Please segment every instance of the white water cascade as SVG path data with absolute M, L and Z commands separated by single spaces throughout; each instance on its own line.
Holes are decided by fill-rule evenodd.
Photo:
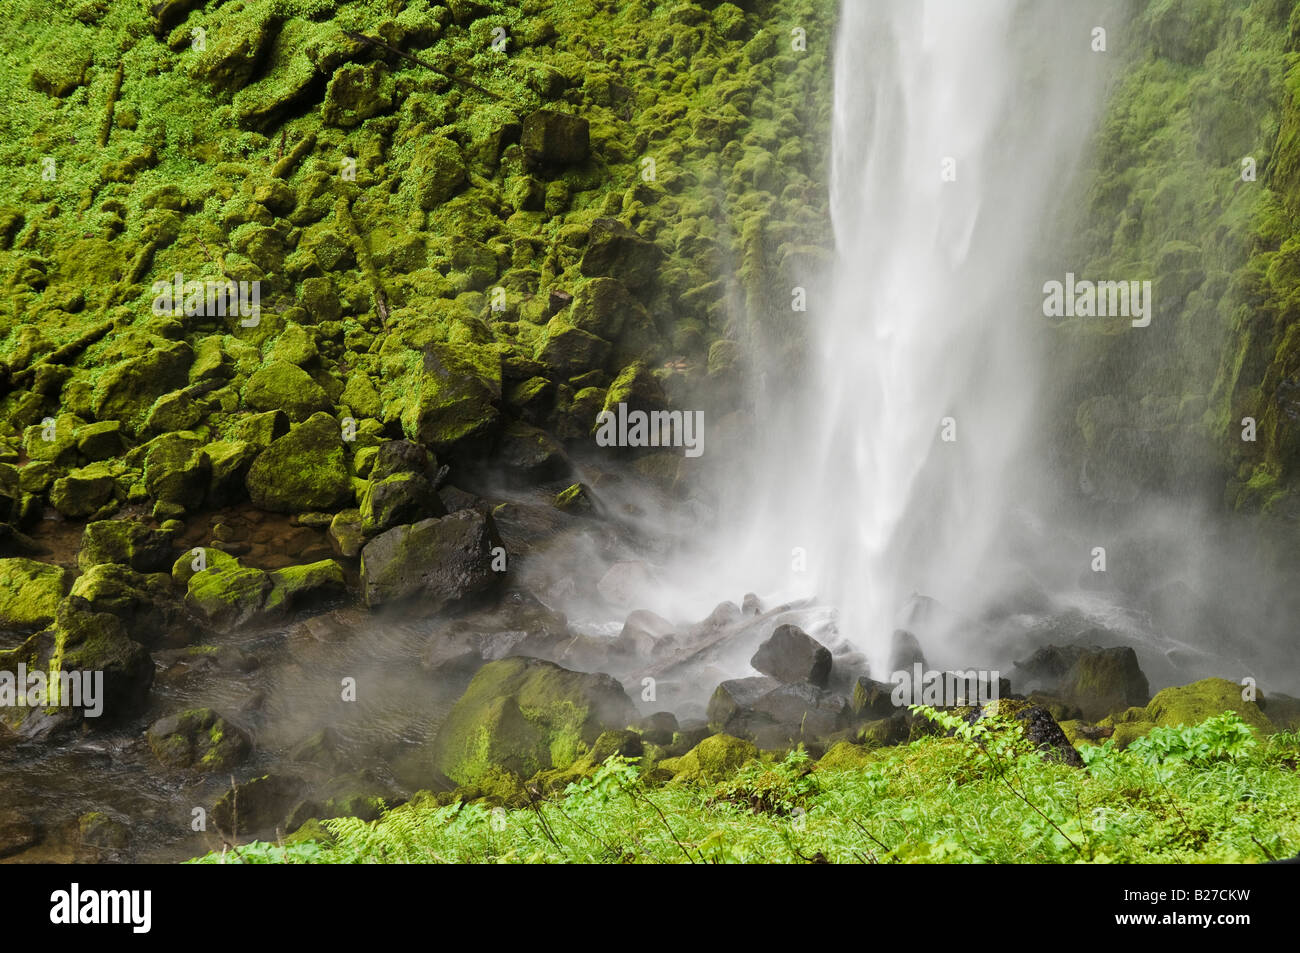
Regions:
M 879 662 L 911 592 L 923 593 L 956 610 L 971 610 L 1016 573 L 1008 539 L 1035 481 L 1034 413 L 1043 367 L 1035 342 L 1042 329 L 1041 290 L 1048 261 L 1068 236 L 1056 213 L 1086 147 L 1101 92 L 1101 55 L 1090 49 L 1090 34 L 1100 12 L 1094 5 L 978 0 L 844 0 L 836 45 L 831 187 L 836 262 L 829 280 L 809 282 L 805 337 L 810 343 L 810 367 L 798 377 L 770 367 L 756 406 L 764 443 L 736 493 L 739 530 L 724 535 L 729 554 L 709 568 L 771 597 L 811 596 L 839 611 L 838 633 Z

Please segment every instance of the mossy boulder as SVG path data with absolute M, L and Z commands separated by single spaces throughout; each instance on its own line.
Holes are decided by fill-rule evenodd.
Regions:
M 498 424 L 499 414 L 497 407 L 502 392 L 500 359 L 498 354 L 478 345 L 434 343 L 414 358 L 414 365 L 384 391 L 386 419 L 399 419 L 406 438 L 442 453 L 480 445 L 490 439 Z
M 70 573 L 61 567 L 25 558 L 17 557 L 0 559 L 0 629 L 19 632 L 32 632 L 48 626 L 54 621 L 59 603 L 67 591 Z
M 88 523 L 84 529 L 77 563 L 83 572 L 95 565 L 103 563 L 122 564 L 138 572 L 146 573 L 166 571 L 172 563 L 172 537 L 170 533 L 148 527 L 140 523 L 127 520 L 107 520 Z
M 402 524 L 410 524 L 432 517 L 446 516 L 446 508 L 430 480 L 420 473 L 410 472 L 398 472 L 381 478 L 368 481 L 360 505 L 361 526 L 364 535 L 374 535 Z
M 220 628 L 229 628 L 257 621 L 273 584 L 269 576 L 264 570 L 236 565 L 213 568 L 191 575 L 187 587 L 186 603 L 210 624 Z
M 158 720 L 147 731 L 146 738 L 150 748 L 159 762 L 168 767 L 213 772 L 227 772 L 244 761 L 252 748 L 246 733 L 209 708 L 190 709 Z
M 521 144 L 526 161 L 531 167 L 544 169 L 570 165 L 581 162 L 587 158 L 590 148 L 589 122 L 581 117 L 549 109 L 539 109 L 525 117 L 522 124 Z
M 245 482 L 252 502 L 260 508 L 281 513 L 333 512 L 347 504 L 353 495 L 340 426 L 334 418 L 325 413 L 317 413 L 272 443 L 256 457 L 248 471 Z
M 716 734 L 703 740 L 680 758 L 661 761 L 659 766 L 673 773 L 673 783 L 716 783 L 726 778 L 747 762 L 758 757 L 758 749 L 751 742 L 725 734 Z
M 130 433 L 135 433 L 142 418 L 158 397 L 185 385 L 189 367 L 193 359 L 193 350 L 184 342 L 151 337 L 137 345 L 139 353 L 105 370 L 96 381 L 92 396 L 92 411 L 98 420 L 118 420 Z
M 536 347 L 534 358 L 559 377 L 566 378 L 595 369 L 603 368 L 608 360 L 612 347 L 609 342 L 569 323 L 557 315 L 546 324 L 545 335 Z
M 871 748 L 866 746 L 842 740 L 833 745 L 817 762 L 817 770 L 822 771 L 859 771 L 869 766 L 874 759 Z
M 1209 678 L 1184 686 L 1166 688 L 1157 693 L 1146 708 L 1148 720 L 1159 726 L 1197 725 L 1209 718 L 1227 711 L 1235 711 L 1245 723 L 1263 733 L 1272 733 L 1276 728 L 1255 701 L 1248 701 L 1243 698 L 1243 686 L 1225 679 Z
M 346 595 L 346 580 L 342 565 L 331 559 L 269 571 L 243 566 L 231 557 L 215 560 L 203 572 L 189 572 L 186 603 L 210 624 L 222 628 L 262 624 L 279 619 L 291 612 L 305 607 L 332 602 Z M 193 565 L 185 566 L 183 556 L 176 566 L 182 574 Z
M 444 136 L 432 136 L 418 147 L 404 176 L 404 188 L 414 199 L 419 208 L 429 211 L 451 198 L 466 181 L 466 166 L 459 145 Z
M 667 399 L 660 384 L 644 361 L 636 361 L 627 366 L 619 373 L 606 392 L 603 410 L 617 413 L 618 404 L 626 404 L 629 411 L 638 410 L 648 412 L 664 409 L 667 405 Z
M 1066 704 L 1077 708 L 1086 721 L 1095 721 L 1115 712 L 1146 705 L 1150 699 L 1149 684 L 1139 665 L 1136 653 L 1130 646 L 1086 651 L 1078 656 L 1063 677 L 1056 693 Z
M 50 487 L 49 498 L 51 506 L 64 516 L 76 519 L 85 518 L 93 515 L 113 499 L 118 488 L 117 478 L 118 470 L 102 462 L 70 471 L 66 476 L 55 479 Z
M 89 424 L 76 430 L 74 436 L 79 454 L 88 462 L 95 462 L 111 458 L 121 453 L 124 448 L 123 429 L 121 423 L 115 420 L 108 420 Z
M 663 263 L 664 254 L 656 245 L 615 219 L 599 218 L 592 223 L 589 233 L 587 246 L 580 263 L 580 272 L 587 277 L 607 276 L 618 279 L 628 288 L 634 290 L 645 288 L 654 282 Z
M 523 779 L 545 770 L 567 768 L 592 749 L 604 731 L 625 729 L 636 717 L 635 708 L 618 682 L 608 675 L 574 672 L 540 659 L 516 657 L 490 662 L 481 668 L 448 716 L 431 747 L 432 766 L 460 785 L 477 785 L 501 773 Z
M 135 633 L 139 633 L 137 640 L 149 645 L 169 637 L 186 621 L 172 590 L 170 576 L 165 573 L 141 573 L 121 564 L 105 562 L 90 566 L 73 583 L 69 592 L 69 600 L 93 612 L 108 612 L 118 617 Z
M 613 278 L 602 277 L 590 280 L 579 287 L 575 295 L 570 309 L 569 320 L 574 326 L 610 341 L 616 340 L 621 335 L 630 315 L 648 317 L 643 305 L 631 295 L 621 282 Z
M 183 432 L 165 435 L 151 442 L 144 455 L 143 477 L 146 490 L 151 499 L 195 510 L 203 503 L 210 482 L 211 462 L 197 437 Z
M 240 501 L 246 493 L 245 482 L 248 470 L 259 451 L 259 447 L 247 441 L 239 440 L 213 441 L 202 448 L 210 462 L 210 472 L 206 498 L 209 505 L 216 507 L 227 506 Z
M 322 120 L 326 125 L 348 128 L 355 127 L 367 119 L 389 111 L 393 108 L 394 84 L 386 66 L 378 61 L 363 65 L 347 64 L 337 69 L 327 86 L 321 112 Z
M 472 509 L 465 509 L 441 518 L 431 518 L 413 524 L 397 526 L 372 539 L 361 551 L 361 584 L 366 605 L 372 607 L 418 597 L 429 612 L 435 612 L 444 606 L 469 600 L 489 590 L 500 580 L 501 574 L 494 570 L 494 550 L 502 545 L 491 517 Z
M 249 408 L 263 412 L 282 411 L 293 422 L 302 421 L 317 413 L 331 411 L 332 404 L 324 389 L 302 368 L 282 360 L 273 360 L 254 373 L 243 387 L 242 399 Z

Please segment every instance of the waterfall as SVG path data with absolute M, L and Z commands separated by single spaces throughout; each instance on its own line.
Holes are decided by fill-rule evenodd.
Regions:
M 911 592 L 924 593 L 955 609 L 970 609 L 1000 581 L 1015 576 L 1007 544 L 1035 483 L 1034 411 L 1045 366 L 1037 343 L 1043 331 L 1042 285 L 1067 227 L 1058 214 L 1090 134 L 1100 94 L 1103 55 L 1089 49 L 1097 8 L 1000 0 L 844 0 L 836 45 L 830 182 L 835 254 L 830 276 L 809 282 L 807 312 L 792 314 L 808 347 L 808 360 L 797 375 L 769 367 L 757 406 L 763 442 L 744 486 L 731 490 L 745 499 L 743 529 L 729 539 L 731 562 L 781 595 L 808 595 L 839 609 L 838 633 L 880 662 Z

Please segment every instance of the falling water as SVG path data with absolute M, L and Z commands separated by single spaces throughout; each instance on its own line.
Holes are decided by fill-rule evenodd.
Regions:
M 836 52 L 831 181 L 835 263 L 827 281 L 809 281 L 806 327 L 810 361 L 798 376 L 770 369 L 758 404 L 766 445 L 758 452 L 756 498 L 745 500 L 743 542 L 732 549 L 752 588 L 760 578 L 781 595 L 810 595 L 839 609 L 839 633 L 879 660 L 911 592 L 925 593 L 954 608 L 970 608 L 1014 573 L 1002 553 L 1036 477 L 1033 421 L 1043 364 L 1036 345 L 1043 331 L 1041 287 L 1068 228 L 1059 215 L 1090 134 L 1101 91 L 1101 68 L 1089 44 L 1097 10 L 1082 5 L 960 0 L 843 3 Z

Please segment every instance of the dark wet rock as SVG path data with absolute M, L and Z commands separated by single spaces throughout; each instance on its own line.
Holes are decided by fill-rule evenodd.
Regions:
M 899 629 L 892 634 L 889 667 L 890 672 L 906 671 L 910 672 L 915 664 L 920 663 L 924 669 L 926 663 L 925 656 L 918 639 L 910 631 Z
M 665 746 L 672 744 L 675 735 L 679 729 L 678 719 L 672 712 L 660 711 L 651 714 L 640 719 L 632 726 L 641 733 L 645 742 Z
M 96 851 L 122 851 L 130 845 L 130 829 L 125 823 L 102 812 L 92 811 L 81 814 L 77 821 L 78 846 Z
M 570 472 L 571 464 L 562 446 L 548 433 L 521 421 L 515 421 L 506 427 L 502 434 L 497 456 L 499 464 L 514 482 L 524 484 L 540 483 L 561 478 Z
M 647 563 L 639 561 L 621 561 L 612 565 L 601 578 L 597 585 L 597 591 L 606 602 L 615 607 L 629 608 L 645 601 L 661 589 L 661 584 L 653 568 Z
M 647 610 L 635 610 L 627 616 L 623 628 L 610 647 L 612 653 L 646 659 L 656 654 L 663 639 L 672 638 L 675 627 L 671 622 Z
M 300 779 L 285 775 L 265 775 L 236 785 L 218 800 L 211 813 L 211 819 L 221 833 L 227 836 L 244 836 L 257 832 L 269 832 L 284 824 L 291 810 L 303 795 L 306 786 Z
M 436 460 L 426 448 L 414 442 L 399 439 L 383 441 L 377 449 L 372 467 L 368 476 L 372 480 L 382 480 L 398 474 L 417 474 L 428 477 L 433 475 Z
M 40 843 L 42 833 L 39 825 L 30 811 L 11 807 L 0 807 L 0 858 L 8 857 L 22 852 Z
M 727 724 L 738 714 L 751 708 L 759 698 L 780 686 L 779 680 L 767 676 L 756 676 L 724 681 L 715 690 L 708 704 L 708 723 L 721 728 Z
M 1051 713 L 1045 707 L 1033 705 L 1026 701 L 1011 699 L 1000 699 L 970 713 L 968 720 L 972 723 L 986 716 L 1009 716 L 1020 722 L 1027 740 L 1037 747 L 1045 759 L 1076 767 L 1083 767 L 1083 760 Z
M 758 736 L 766 738 L 781 737 L 781 742 L 790 744 L 820 740 L 849 726 L 852 712 L 848 701 L 842 696 L 824 690 L 810 684 L 783 684 L 756 699 L 750 709 L 752 714 L 765 717 L 771 722 L 764 726 L 759 719 L 751 719 L 751 729 Z M 769 744 L 759 744 L 763 747 L 773 747 Z
M 429 612 L 483 594 L 500 580 L 500 576 L 493 568 L 494 548 L 501 546 L 492 518 L 474 510 L 463 510 L 441 518 L 428 519 L 414 524 L 394 527 L 367 543 L 361 553 L 361 584 L 366 605 L 373 607 L 418 596 Z
M 750 662 L 754 669 L 785 683 L 808 682 L 823 689 L 826 685 L 832 668 L 832 657 L 829 650 L 795 625 L 785 624 L 776 628 L 771 636 L 760 645 Z
M 431 481 L 419 472 L 398 472 L 378 480 L 371 478 L 362 496 L 360 509 L 361 529 L 366 536 L 374 535 L 402 524 L 411 524 L 427 518 L 446 516 L 446 510 Z
M 147 741 L 156 758 L 166 767 L 187 769 L 191 768 L 206 772 L 225 772 L 241 763 L 251 751 L 251 744 L 243 731 L 209 708 L 198 708 L 185 711 L 156 721 L 147 731 Z

